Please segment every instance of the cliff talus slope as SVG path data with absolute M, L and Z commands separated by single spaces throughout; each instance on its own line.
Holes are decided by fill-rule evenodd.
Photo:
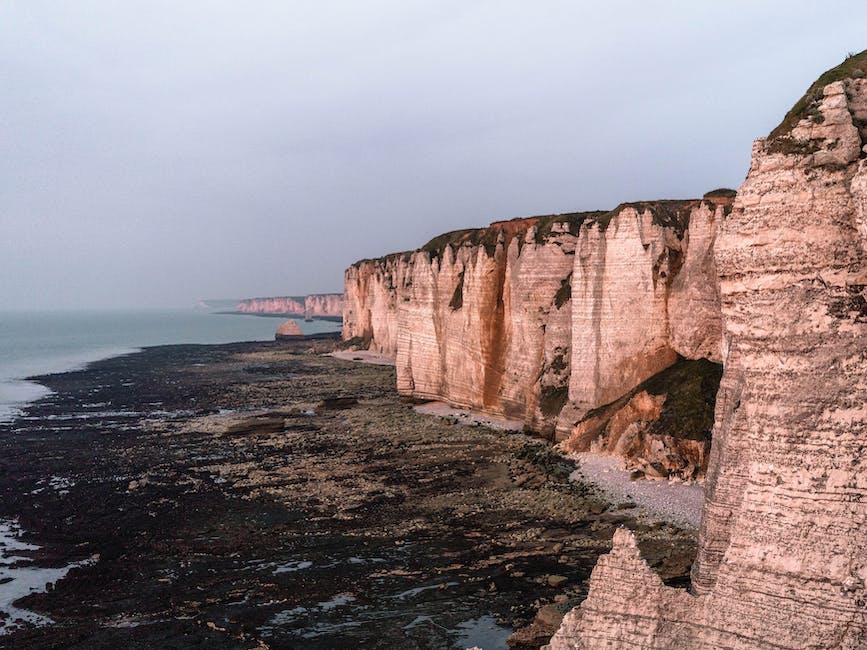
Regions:
M 567 616 L 549 648 L 867 648 L 867 300 L 867 153 L 867 84 L 849 60 L 846 68 L 828 72 L 771 136 L 755 143 L 749 175 L 739 190 L 732 214 L 722 222 L 714 251 L 722 307 L 724 372 L 718 397 L 698 556 L 693 568 L 692 592 L 664 587 L 641 558 L 628 531 L 617 533 L 612 551 L 595 568 L 587 601 Z

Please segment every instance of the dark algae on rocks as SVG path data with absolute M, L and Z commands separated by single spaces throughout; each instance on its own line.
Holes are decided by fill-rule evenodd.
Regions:
M 672 580 L 686 577 L 694 551 L 694 532 L 642 519 L 636 512 L 612 509 L 588 487 L 568 481 L 569 468 L 539 439 L 417 414 L 394 393 L 394 368 L 346 362 L 319 354 L 335 344 L 324 340 L 209 346 L 166 346 L 99 362 L 83 370 L 41 378 L 55 393 L 30 407 L 25 416 L 0 430 L 0 518 L 17 520 L 27 541 L 41 546 L 33 561 L 47 567 L 91 558 L 43 593 L 34 593 L 15 604 L 53 619 L 53 625 L 15 627 L 0 638 L 2 648 L 407 648 L 504 647 L 507 636 L 532 622 L 539 608 L 557 603 L 563 611 L 585 596 L 588 573 L 620 524 L 635 529 L 644 550 Z M 528 632 L 515 647 L 535 647 L 545 639 Z

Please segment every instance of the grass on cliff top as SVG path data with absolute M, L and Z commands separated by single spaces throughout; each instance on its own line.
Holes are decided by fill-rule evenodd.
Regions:
M 517 218 L 509 221 L 494 222 L 487 227 L 456 230 L 444 233 L 433 238 L 417 250 L 430 254 L 430 258 L 441 257 L 447 246 L 457 247 L 466 244 L 472 246 L 483 246 L 489 256 L 493 256 L 501 232 L 510 231 L 520 236 L 535 225 L 536 229 L 535 242 L 540 245 L 545 242 L 556 224 L 566 224 L 573 235 L 578 235 L 583 224 L 597 224 L 604 230 L 619 213 L 630 207 L 641 213 L 650 210 L 655 224 L 674 229 L 681 234 L 688 225 L 690 211 L 697 203 L 696 199 L 626 202 L 609 211 L 599 210 Z M 351 266 L 358 267 L 365 263 L 383 261 L 401 257 L 407 261 L 412 252 L 401 252 L 374 259 L 364 259 L 356 262 Z M 710 192 L 704 196 L 734 196 L 734 190 L 723 188 Z
M 536 225 L 535 241 L 539 244 L 543 243 L 551 232 L 555 224 L 562 223 L 568 224 L 569 230 L 575 234 L 579 232 L 581 224 L 587 219 L 596 217 L 606 213 L 603 211 L 590 211 L 518 218 L 507 221 L 495 222 L 484 228 L 464 229 L 444 233 L 432 239 L 419 249 L 434 257 L 440 257 L 447 246 L 459 246 L 465 244 L 473 246 L 484 246 L 489 256 L 494 254 L 500 233 L 509 230 L 518 233 L 525 233 L 531 226 Z M 509 226 L 518 226 L 513 228 Z
M 728 188 L 718 188 L 705 193 L 702 197 L 706 199 L 711 198 L 734 198 L 737 194 L 736 190 Z
M 622 203 L 609 212 L 602 213 L 594 219 L 602 231 L 606 230 L 611 221 L 625 209 L 633 208 L 640 214 L 650 210 L 654 224 L 674 229 L 678 234 L 682 234 L 688 226 L 690 210 L 699 202 L 691 200 L 669 200 L 643 201 Z
M 376 258 L 366 258 L 358 260 L 351 265 L 350 268 L 358 268 L 365 264 L 372 263 L 386 263 L 391 260 L 401 259 L 407 262 L 414 251 L 403 251 L 401 252 L 392 253 Z
M 805 93 L 788 112 L 781 123 L 768 135 L 768 142 L 770 143 L 789 133 L 799 121 L 806 118 L 822 98 L 822 91 L 826 85 L 846 78 L 863 77 L 867 69 L 867 50 L 848 56 L 844 62 L 822 74 L 808 89 Z

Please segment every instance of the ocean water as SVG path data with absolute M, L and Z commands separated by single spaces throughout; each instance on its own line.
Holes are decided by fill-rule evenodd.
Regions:
M 47 388 L 26 378 L 36 375 L 62 372 L 82 367 L 89 362 L 135 351 L 146 346 L 187 343 L 224 343 L 242 341 L 272 340 L 280 318 L 218 313 L 207 310 L 174 310 L 106 311 L 0 311 L 0 422 L 9 420 L 19 413 L 22 406 L 49 393 Z M 325 321 L 297 321 L 305 334 L 339 330 L 340 323 Z

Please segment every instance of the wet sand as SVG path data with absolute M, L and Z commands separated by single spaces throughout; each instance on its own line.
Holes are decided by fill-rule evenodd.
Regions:
M 43 379 L 56 392 L 32 406 L 24 419 L 0 427 L 0 520 L 17 520 L 24 542 L 41 547 L 28 552 L 28 567 L 71 568 L 50 590 L 15 601 L 15 606 L 55 621 L 40 628 L 25 623 L 0 638 L 0 645 L 25 648 L 203 647 L 228 648 L 500 648 L 512 630 L 530 623 L 538 607 L 558 599 L 563 610 L 583 599 L 590 570 L 620 524 L 635 529 L 646 558 L 671 584 L 685 581 L 695 549 L 695 532 L 607 502 L 599 490 L 568 480 L 576 466 L 556 455 L 545 442 L 526 436 L 417 413 L 395 395 L 393 367 L 354 363 L 324 355 L 330 342 L 289 342 L 200 346 L 166 346 L 99 362 L 84 370 Z

